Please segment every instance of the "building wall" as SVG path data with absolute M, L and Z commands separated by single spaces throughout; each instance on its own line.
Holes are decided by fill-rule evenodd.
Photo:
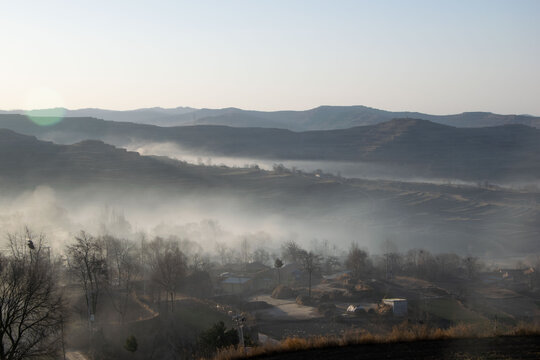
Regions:
M 394 315 L 399 316 L 406 316 L 408 312 L 407 301 L 397 301 L 399 302 L 394 302 L 393 307 L 393 311 Z
M 387 304 L 392 306 L 394 316 L 406 316 L 408 312 L 408 308 L 407 301 L 402 299 L 398 300 L 388 299 L 383 299 L 383 303 Z

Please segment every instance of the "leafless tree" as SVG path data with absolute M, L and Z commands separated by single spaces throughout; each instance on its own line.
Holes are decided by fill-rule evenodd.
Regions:
M 233 249 L 229 248 L 225 243 L 217 243 L 216 248 L 217 253 L 220 259 L 220 261 L 222 265 L 230 264 L 235 261 L 234 260 L 236 256 L 236 255 Z
M 308 296 L 311 297 L 312 277 L 313 273 L 320 268 L 320 255 L 316 254 L 311 251 L 308 252 L 304 250 L 300 252 L 301 263 L 303 268 L 308 274 Z
M 221 262 L 221 265 L 225 265 L 226 264 L 228 259 L 227 257 L 227 253 L 229 249 L 225 243 L 217 243 L 216 246 L 216 250 Z
M 241 242 L 240 247 L 240 251 L 241 261 L 245 268 L 246 270 L 247 268 L 247 264 L 251 261 L 252 257 L 252 255 L 250 252 L 251 247 L 248 238 L 244 237 Z
M 353 243 L 350 248 L 345 263 L 346 267 L 351 270 L 353 279 L 358 279 L 365 274 L 368 269 L 369 261 L 367 252 L 359 248 L 359 246 L 355 243 Z
M 102 238 L 106 249 L 106 257 L 108 266 L 109 282 L 107 289 L 114 307 L 121 316 L 121 321 L 124 322 L 128 306 L 128 301 L 134 286 L 134 279 L 138 276 L 140 267 L 139 261 L 139 253 L 135 243 L 126 239 L 120 239 L 110 236 L 106 236 Z M 115 296 L 114 287 L 117 291 L 119 296 Z
M 93 237 L 82 230 L 79 236 L 75 237 L 76 243 L 67 247 L 67 256 L 69 269 L 77 278 L 84 292 L 87 308 L 89 327 L 91 327 L 96 314 L 99 297 L 104 286 L 107 280 L 107 268 L 104 247 L 102 241 Z
M 185 255 L 180 251 L 178 243 L 173 241 L 167 241 L 158 237 L 148 244 L 147 248 L 149 263 L 152 273 L 152 280 L 162 288 L 167 293 L 167 298 L 171 305 L 171 311 L 174 312 L 174 305 L 177 289 L 179 288 L 181 280 L 185 277 L 187 268 Z
M 481 268 L 481 265 L 477 257 L 469 256 L 465 257 L 463 261 L 465 269 L 467 276 L 467 278 L 471 280 L 476 278 Z
M 436 275 L 436 271 L 435 271 L 437 264 L 434 256 L 429 251 L 422 249 L 412 249 L 407 252 L 406 257 L 406 265 L 408 272 L 412 275 L 417 276 L 422 278 L 433 279 Z
M 397 247 L 393 241 L 387 238 L 382 244 L 382 248 L 385 259 L 385 278 L 388 280 L 393 278 L 395 269 L 394 268 L 395 263 L 394 263 L 393 259 L 395 259 L 398 251 Z
M 282 249 L 282 253 L 283 259 L 288 260 L 286 261 L 297 263 L 302 260 L 303 250 L 294 240 L 290 240 L 283 244 Z
M 263 248 L 258 248 L 254 251 L 253 256 L 253 261 L 258 262 L 267 266 L 270 260 L 270 255 L 268 251 Z
M 212 267 L 212 264 L 208 255 L 198 252 L 196 252 L 188 256 L 188 267 L 191 272 L 198 272 L 200 271 L 205 272 L 209 271 Z
M 34 237 L 28 229 L 22 235 L 14 234 L 8 236 L 11 250 L 7 256 L 0 256 L 0 360 L 15 360 L 31 358 L 50 359 L 55 359 L 60 353 L 62 341 L 61 334 L 64 306 L 61 293 L 57 284 L 56 272 L 50 261 L 48 249 L 45 245 L 43 236 Z
M 435 260 L 437 269 L 436 270 L 438 278 L 454 278 L 458 276 L 460 271 L 461 261 L 460 257 L 456 254 L 448 253 L 440 254 L 435 256 Z
M 330 274 L 334 272 L 336 268 L 340 266 L 340 262 L 337 256 L 329 255 L 325 257 L 324 257 L 323 261 L 324 271 L 326 274 Z

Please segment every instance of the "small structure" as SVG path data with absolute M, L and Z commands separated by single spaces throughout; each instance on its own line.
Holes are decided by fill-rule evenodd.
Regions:
M 224 292 L 231 294 L 238 294 L 243 293 L 251 289 L 252 282 L 252 278 L 242 277 L 232 277 L 232 276 L 224 279 L 221 283 Z
M 503 280 L 506 281 L 518 283 L 519 282 L 526 282 L 531 275 L 533 275 L 535 271 L 533 267 L 528 267 L 530 268 L 516 269 L 500 269 L 499 271 L 501 275 Z
M 353 313 L 358 314 L 365 312 L 365 310 L 362 306 L 356 305 L 349 305 L 346 311 L 349 313 Z
M 346 310 L 348 314 L 349 313 L 362 314 L 367 313 L 372 310 L 376 310 L 378 304 L 374 303 L 361 303 L 359 304 L 352 304 L 348 306 Z
M 390 299 L 383 299 L 382 302 L 387 305 L 389 305 L 392 307 L 392 311 L 394 316 L 406 316 L 408 312 L 408 309 L 407 300 L 402 298 L 392 298 Z
M 352 272 L 350 270 L 347 270 L 338 272 L 328 275 L 322 275 L 323 279 L 330 281 L 338 280 L 340 278 L 346 276 L 350 276 Z

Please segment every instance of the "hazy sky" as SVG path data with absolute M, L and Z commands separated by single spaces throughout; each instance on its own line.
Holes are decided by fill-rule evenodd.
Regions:
M 440 114 L 479 110 L 503 113 L 525 113 L 540 115 L 540 0 L 478 1 L 359 1 L 270 0 L 162 1 L 81 1 L 18 1 L 0 0 L 0 109 L 62 106 L 70 108 L 97 107 L 115 109 L 126 109 L 155 106 L 169 107 L 184 106 L 217 108 L 230 106 L 260 110 L 305 109 L 321 105 L 364 105 L 390 110 L 409 110 Z

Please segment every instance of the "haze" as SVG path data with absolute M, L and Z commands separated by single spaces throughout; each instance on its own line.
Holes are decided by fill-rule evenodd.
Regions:
M 279 0 L 53 1 L 5 2 L 0 17 L 0 360 L 53 359 L 75 360 L 280 359 L 534 359 L 540 354 L 540 118 L 540 1 L 456 1 Z

